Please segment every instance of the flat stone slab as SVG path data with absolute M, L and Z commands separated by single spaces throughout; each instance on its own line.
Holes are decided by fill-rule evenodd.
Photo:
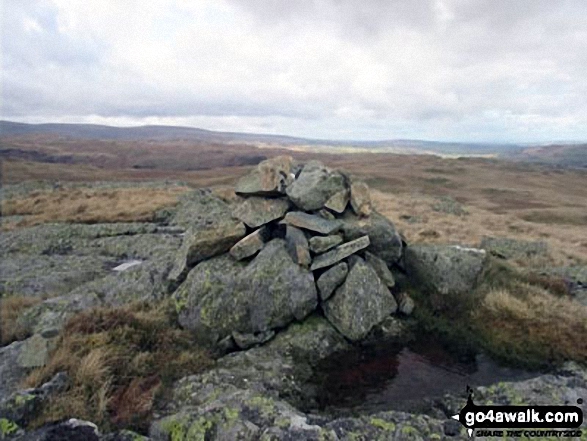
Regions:
M 266 239 L 268 235 L 266 228 L 260 228 L 242 239 L 233 246 L 229 251 L 232 257 L 237 260 L 241 260 L 254 255 L 263 248 Z
M 233 216 L 246 224 L 249 228 L 257 228 L 270 222 L 282 218 L 290 207 L 290 203 L 285 199 L 278 198 L 273 199 L 258 197 L 250 197 L 245 200 L 236 206 L 232 213 Z
M 349 201 L 349 189 L 344 189 L 339 191 L 329 198 L 327 202 L 323 206 L 337 213 L 341 214 L 344 212 Z
M 285 193 L 286 188 L 292 180 L 291 173 L 292 161 L 292 157 L 288 156 L 280 156 L 263 161 L 250 173 L 242 177 L 236 185 L 236 193 L 239 194 L 273 195 Z
M 311 260 L 307 238 L 301 230 L 291 225 L 286 225 L 286 245 L 291 257 L 294 262 L 307 269 L 310 266 Z
M 314 260 L 311 267 L 311 271 L 330 266 L 344 259 L 361 250 L 367 248 L 370 244 L 369 236 L 364 236 L 341 245 L 334 249 L 318 256 Z
M 328 299 L 333 293 L 344 281 L 348 273 L 348 266 L 346 262 L 341 262 L 329 269 L 320 276 L 317 281 L 317 286 L 319 291 L 320 297 L 323 301 Z
M 284 220 L 286 224 L 323 234 L 330 234 L 336 232 L 342 227 L 343 223 L 337 220 L 328 220 L 316 215 L 313 215 L 298 211 L 296 212 L 288 212 Z
M 111 270 L 118 272 L 121 272 L 138 265 L 142 263 L 142 261 L 140 260 L 130 260 L 130 261 L 122 263 Z
M 309 243 L 310 249 L 313 253 L 319 254 L 327 251 L 343 242 L 342 236 L 338 235 L 330 235 L 328 236 L 315 236 L 309 239 Z

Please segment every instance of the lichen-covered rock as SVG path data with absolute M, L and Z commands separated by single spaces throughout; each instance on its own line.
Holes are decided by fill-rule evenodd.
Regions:
M 337 289 L 334 295 L 322 305 L 326 317 L 333 326 L 346 337 L 353 341 L 357 341 L 365 337 L 371 329 L 385 318 L 396 311 L 397 305 L 393 296 L 386 286 L 382 283 L 376 273 L 371 267 L 361 260 L 356 263 L 350 270 L 343 285 Z
M 263 227 L 248 235 L 231 247 L 229 251 L 231 256 L 237 260 L 242 260 L 252 256 L 262 249 L 268 237 L 268 231 L 266 227 Z
M 315 236 L 310 238 L 309 241 L 310 250 L 315 253 L 318 254 L 325 252 L 338 245 L 342 243 L 343 239 L 341 235 L 331 235 L 327 236 Z
M 484 237 L 481 242 L 479 248 L 483 249 L 491 254 L 504 259 L 526 259 L 535 256 L 545 256 L 548 252 L 548 247 L 546 242 L 542 241 L 528 241 L 502 237 Z
M 330 234 L 339 230 L 342 225 L 342 221 L 323 219 L 325 218 L 319 216 L 297 211 L 298 212 L 289 212 L 285 217 L 284 222 L 289 225 L 322 234 Z
M 415 245 L 407 247 L 405 255 L 406 270 L 411 283 L 423 291 L 430 295 L 431 305 L 438 310 L 444 310 L 455 307 L 462 302 L 464 295 L 468 300 L 472 300 L 472 293 L 477 283 L 486 261 L 486 252 L 482 250 L 457 246 L 435 245 Z
M 241 349 L 245 349 L 265 343 L 275 336 L 275 331 L 269 330 L 270 331 L 261 332 L 254 334 L 244 334 L 236 331 L 232 332 L 232 337 L 236 345 Z
M 6 397 L 17 390 L 18 384 L 27 374 L 29 370 L 19 365 L 18 359 L 23 346 L 24 346 L 24 342 L 18 341 L 4 347 L 0 347 L 0 377 L 2 381 L 0 381 L 0 397 Z
M 345 188 L 345 189 L 339 191 L 333 195 L 325 202 L 324 207 L 337 213 L 342 214 L 345 210 L 349 201 L 349 190 Z
M 370 238 L 370 245 L 367 250 L 384 260 L 387 265 L 390 266 L 397 262 L 402 255 L 402 241 L 393 223 L 382 215 L 374 211 L 367 217 L 361 218 L 348 211 L 344 213 L 342 230 L 345 241 L 353 240 L 366 235 Z
M 287 251 L 283 240 L 275 239 L 268 243 L 258 255 L 247 265 L 235 261 L 229 256 L 220 256 L 201 263 L 190 272 L 186 280 L 174 294 L 178 307 L 180 323 L 208 342 L 215 343 L 235 331 L 243 333 L 257 333 L 284 326 L 295 319 L 301 320 L 317 307 L 317 294 L 312 274 L 293 262 Z
M 35 334 L 24 341 L 19 353 L 17 361 L 20 366 L 24 368 L 35 368 L 44 366 L 47 363 L 49 354 L 48 355 L 49 349 L 47 340 L 39 334 Z
M 199 262 L 226 252 L 234 245 L 246 235 L 246 229 L 244 224 L 231 218 L 228 219 L 224 218 L 204 227 L 200 226 L 192 227 L 187 231 L 180 249 L 178 253 L 172 270 L 169 275 L 169 279 L 171 283 L 180 282 L 188 271 Z
M 348 266 L 346 262 L 341 262 L 324 272 L 317 280 L 317 285 L 320 295 L 321 300 L 327 300 L 333 294 L 334 290 L 340 286 L 344 281 L 348 272 Z
M 330 266 L 354 254 L 355 253 L 368 247 L 370 243 L 368 236 L 364 236 L 345 243 L 325 253 L 315 257 L 311 267 L 312 271 L 313 271 Z
M 286 189 L 292 180 L 292 158 L 289 156 L 280 156 L 263 161 L 254 169 L 248 174 L 242 177 L 236 184 L 236 193 L 246 195 L 277 195 L 285 193 Z
M 282 218 L 288 210 L 290 206 L 289 200 L 282 198 L 276 198 L 248 197 L 237 205 L 232 212 L 233 216 L 246 224 L 249 228 L 257 228 L 270 222 Z
M 309 249 L 308 241 L 303 232 L 299 229 L 290 225 L 286 225 L 286 236 L 285 238 L 288 251 L 294 262 L 307 269 L 310 266 L 311 260 Z
M 321 163 L 317 161 L 311 161 L 306 164 L 298 177 L 287 189 L 287 194 L 290 199 L 296 206 L 305 211 L 320 210 L 330 198 L 336 194 L 345 190 L 345 179 L 343 175 L 337 172 L 330 170 Z
M 71 418 L 71 419 L 59 422 L 48 424 L 28 433 L 24 434 L 21 438 L 17 438 L 18 441 L 59 441 L 63 440 L 76 441 L 101 441 L 101 434 L 96 425 L 90 422 Z
M 365 257 L 366 261 L 375 271 L 383 283 L 389 288 L 395 287 L 395 280 L 393 276 L 386 263 L 381 259 L 375 255 L 369 252 L 365 252 Z

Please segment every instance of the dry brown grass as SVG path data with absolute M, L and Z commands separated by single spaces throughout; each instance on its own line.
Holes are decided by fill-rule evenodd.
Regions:
M 529 357 L 539 356 L 545 361 L 577 360 L 587 363 L 587 308 L 567 297 L 557 297 L 544 290 L 532 285 L 519 284 L 515 291 L 500 289 L 491 290 L 487 295 L 481 308 L 475 312 L 474 320 L 481 332 L 491 339 L 493 345 L 514 348 L 519 354 L 525 354 Z
M 3 225 L 5 229 L 28 226 L 51 222 L 93 223 L 108 222 L 152 221 L 157 210 L 176 205 L 179 195 L 188 191 L 187 187 L 161 189 L 145 188 L 126 188 L 95 190 L 91 189 L 61 189 L 53 191 L 35 191 L 25 197 L 9 199 L 2 202 L 2 213 L 6 216 L 19 215 L 25 217 L 13 225 Z
M 36 387 L 48 380 L 58 372 L 64 371 L 68 373 L 72 384 L 68 390 L 53 397 L 40 416 L 31 425 L 38 426 L 51 421 L 74 417 L 93 421 L 106 429 L 125 427 L 145 431 L 157 395 L 174 381 L 183 376 L 200 372 L 213 364 L 208 353 L 193 343 L 193 338 L 188 331 L 180 330 L 172 320 L 172 311 L 167 304 L 152 306 L 138 304 L 119 308 L 99 308 L 83 312 L 70 319 L 59 337 L 56 347 L 47 365 L 32 372 L 25 380 L 23 386 Z
M 10 296 L 8 297 L 0 298 L 0 345 L 6 345 L 17 340 L 22 340 L 28 336 L 28 332 L 23 326 L 19 324 L 17 319 L 24 310 L 41 302 L 42 298 L 19 296 Z

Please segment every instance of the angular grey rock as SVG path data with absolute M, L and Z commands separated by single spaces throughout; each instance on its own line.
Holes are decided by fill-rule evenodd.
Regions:
M 472 300 L 473 291 L 486 261 L 486 254 L 485 250 L 457 246 L 435 245 L 417 245 L 407 247 L 405 254 L 405 264 L 408 277 L 413 285 L 430 295 L 430 299 L 434 308 L 438 310 L 446 310 L 460 304 L 465 300 Z
M 232 257 L 239 261 L 252 256 L 262 249 L 268 237 L 268 233 L 267 228 L 263 227 L 248 235 L 235 244 L 229 251 Z
M 270 340 L 275 336 L 275 331 L 271 330 L 269 331 L 261 332 L 254 334 L 244 334 L 236 331 L 232 332 L 232 337 L 237 346 L 241 349 L 245 349 L 265 343 Z
M 346 258 L 359 251 L 368 247 L 370 243 L 368 236 L 364 236 L 343 244 L 323 254 L 316 256 L 311 266 L 311 270 L 314 271 L 318 269 L 330 266 Z
M 336 290 L 335 294 L 321 305 L 326 317 L 335 328 L 351 341 L 358 341 L 365 337 L 371 330 L 375 326 L 397 310 L 397 305 L 393 296 L 386 286 L 382 283 L 373 269 L 363 261 L 360 261 L 350 270 L 343 285 Z
M 349 190 L 345 188 L 345 189 L 339 191 L 333 195 L 325 202 L 324 207 L 329 209 L 337 213 L 342 214 L 345 210 L 349 201 Z
M 373 211 L 369 217 L 360 218 L 347 210 L 343 217 L 344 224 L 342 228 L 344 239 L 347 241 L 355 239 L 368 234 L 370 241 L 370 245 L 367 250 L 384 260 L 387 265 L 390 266 L 397 262 L 402 255 L 402 240 L 395 227 L 389 220 L 377 212 Z
M 24 344 L 22 341 L 16 341 L 7 346 L 0 347 L 0 377 L 2 381 L 0 381 L 0 397 L 7 397 L 18 389 L 19 382 L 25 378 L 29 370 L 24 368 L 19 365 L 18 360 L 21 350 Z
M 236 193 L 250 195 L 277 195 L 285 193 L 286 189 L 292 180 L 291 174 L 292 160 L 291 156 L 280 156 L 263 161 L 252 171 L 248 174 L 242 177 L 236 184 Z
M 548 247 L 546 242 L 542 241 L 530 241 L 520 240 L 503 237 L 484 237 L 481 242 L 479 248 L 483 249 L 496 256 L 505 259 L 526 259 L 535 256 L 546 256 L 548 253 Z
M 368 216 L 372 213 L 372 208 L 369 188 L 367 184 L 361 181 L 352 182 L 350 188 L 350 198 L 351 206 L 356 215 L 363 217 Z
M 395 287 L 395 280 L 390 270 L 385 262 L 381 259 L 375 255 L 367 251 L 365 255 L 366 262 L 373 268 L 383 283 L 389 288 Z
M 286 225 L 286 236 L 285 238 L 288 251 L 294 262 L 307 269 L 310 265 L 311 261 L 307 238 L 301 230 L 291 225 Z
M 281 198 L 272 199 L 252 196 L 246 199 L 237 205 L 232 212 L 233 216 L 246 224 L 249 228 L 257 228 L 270 222 L 282 218 L 288 210 L 290 205 L 288 200 Z
M 266 244 L 259 254 L 247 265 L 236 261 L 228 255 L 219 256 L 200 263 L 188 275 L 187 279 L 177 290 L 174 295 L 181 325 L 194 331 L 196 336 L 204 343 L 214 344 L 235 331 L 246 334 L 252 334 L 282 327 L 294 320 L 301 320 L 317 307 L 317 293 L 312 273 L 294 263 L 286 249 L 285 240 L 275 239 Z
M 303 212 L 298 211 L 296 212 L 290 212 L 285 216 L 284 223 L 322 234 L 330 234 L 339 230 L 342 226 L 342 222 L 338 220 L 328 220 L 316 215 L 307 214 Z
M 321 209 L 316 212 L 315 213 L 319 216 L 325 219 L 330 220 L 334 220 L 336 219 L 335 215 L 328 210 L 324 208 L 322 209 Z
M 343 239 L 341 235 L 331 235 L 327 236 L 315 236 L 310 238 L 309 241 L 310 250 L 315 253 L 318 254 L 325 252 L 338 245 L 342 243 Z
M 182 244 L 173 267 L 168 277 L 171 282 L 179 282 L 189 269 L 201 261 L 228 251 L 231 247 L 246 235 L 246 229 L 243 223 L 236 221 L 229 221 L 212 225 L 207 228 L 193 227 L 188 230 Z
M 348 273 L 348 266 L 346 262 L 342 262 L 329 269 L 320 276 L 317 281 L 317 286 L 319 291 L 320 297 L 323 301 L 328 299 L 333 294 L 334 290 L 340 286 L 344 281 Z
M 287 189 L 287 194 L 290 199 L 296 206 L 305 211 L 319 210 L 335 194 L 345 189 L 345 180 L 342 174 L 332 171 L 316 160 L 307 163 L 298 177 Z

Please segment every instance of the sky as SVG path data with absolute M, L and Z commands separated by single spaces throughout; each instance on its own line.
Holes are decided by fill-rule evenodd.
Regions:
M 0 0 L 1 50 L 0 118 L 16 121 L 94 123 L 124 126 L 150 124 L 181 125 L 215 130 L 281 134 L 313 138 L 351 140 L 416 139 L 471 142 L 587 141 L 587 0 L 281 0 Z

